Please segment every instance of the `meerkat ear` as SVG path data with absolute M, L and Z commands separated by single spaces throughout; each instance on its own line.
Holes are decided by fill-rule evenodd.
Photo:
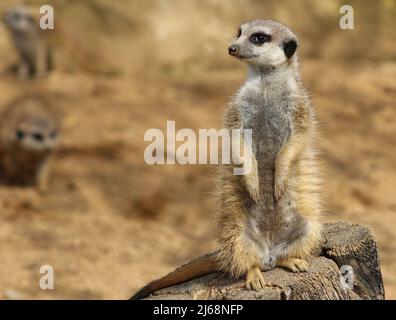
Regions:
M 283 43 L 283 49 L 287 58 L 289 59 L 292 57 L 296 50 L 298 45 L 297 44 L 296 40 L 292 39 L 288 39 L 290 40 L 285 40 Z

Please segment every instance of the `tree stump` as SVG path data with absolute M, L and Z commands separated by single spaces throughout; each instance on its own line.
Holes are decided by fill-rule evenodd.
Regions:
M 385 299 L 384 289 L 377 251 L 376 241 L 370 228 L 366 226 L 344 222 L 328 223 L 323 225 L 323 241 L 322 246 L 310 260 L 310 267 L 308 271 L 303 273 L 294 273 L 278 268 L 263 273 L 266 283 L 266 287 L 258 292 L 244 289 L 244 280 L 233 280 L 221 273 L 214 273 L 191 280 L 184 283 L 157 291 L 147 298 L 156 300 L 167 299 L 192 299 L 233 300 L 238 299 L 261 300 L 291 300 L 314 299 Z

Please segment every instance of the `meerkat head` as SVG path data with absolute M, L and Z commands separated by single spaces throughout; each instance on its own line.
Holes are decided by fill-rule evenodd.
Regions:
M 295 58 L 295 53 L 298 45 L 296 37 L 288 27 L 278 22 L 271 20 L 255 20 L 243 24 L 239 29 L 236 37 L 230 45 L 228 49 L 229 54 L 249 64 L 265 68 L 274 69 L 282 65 L 292 62 Z
M 36 22 L 34 17 L 30 9 L 26 7 L 15 7 L 10 9 L 4 14 L 3 19 L 5 26 L 12 32 L 16 34 L 25 34 L 30 33 L 34 31 L 36 27 Z
M 55 148 L 58 143 L 58 124 L 50 111 L 50 105 L 45 101 L 34 96 L 27 96 L 19 97 L 10 103 L 2 117 L 1 140 L 3 145 L 9 147 L 35 153 L 45 152 L 50 151 Z
M 44 117 L 30 115 L 19 122 L 16 127 L 14 134 L 14 142 L 21 147 L 26 150 L 34 151 L 39 152 L 52 150 L 56 146 L 58 138 L 58 130 L 54 125 L 51 120 Z

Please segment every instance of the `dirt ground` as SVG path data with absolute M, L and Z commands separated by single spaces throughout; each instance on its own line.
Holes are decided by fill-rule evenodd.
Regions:
M 16 59 L 4 30 L 0 30 L 0 97 L 2 105 L 26 91 L 51 95 L 55 110 L 61 115 L 63 124 L 60 145 L 55 155 L 49 193 L 39 194 L 34 188 L 0 186 L 0 234 L 2 265 L 0 272 L 0 298 L 45 299 L 125 299 L 146 282 L 163 274 L 189 259 L 215 248 L 213 239 L 214 187 L 215 165 L 169 165 L 149 166 L 144 161 L 143 154 L 148 143 L 143 140 L 145 130 L 152 128 L 166 129 L 166 120 L 176 120 L 176 129 L 220 128 L 222 112 L 226 104 L 245 78 L 245 68 L 226 55 L 226 46 L 239 22 L 251 16 L 245 11 L 242 17 L 235 13 L 236 8 L 223 11 L 229 21 L 226 26 L 227 36 L 213 38 L 209 32 L 205 34 L 212 47 L 194 55 L 194 46 L 177 56 L 175 40 L 168 37 L 181 32 L 172 10 L 161 8 L 162 17 L 167 24 L 159 26 L 153 23 L 152 30 L 160 30 L 158 60 L 153 55 L 153 43 L 140 37 L 132 38 L 142 29 L 140 20 L 122 22 L 118 25 L 109 24 L 109 32 L 120 31 L 113 39 L 108 35 L 87 40 L 101 48 L 102 56 L 94 56 L 96 49 L 84 51 L 83 36 L 74 38 L 85 60 L 93 63 L 94 70 L 86 69 L 84 62 L 69 65 L 66 54 L 58 60 L 60 65 L 47 79 L 24 81 L 5 71 L 10 63 Z M 302 76 L 315 104 L 320 121 L 320 149 L 323 169 L 325 206 L 324 221 L 344 220 L 370 225 L 377 238 L 387 299 L 396 299 L 396 198 L 392 195 L 396 187 L 396 160 L 395 143 L 396 55 L 391 47 L 380 59 L 374 55 L 369 59 L 335 59 L 329 51 L 316 56 L 307 49 L 301 52 Z M 55 290 L 41 290 L 39 286 L 39 267 L 47 264 L 53 266 L 55 273 Z M 207 14 L 214 7 L 203 5 L 202 17 L 209 15 L 208 24 L 213 28 L 222 21 Z M 136 10 L 146 5 L 148 22 L 159 9 L 149 1 L 147 5 L 133 4 Z M 179 1 L 180 19 L 187 19 L 181 12 L 191 10 Z M 193 16 L 187 32 L 194 29 L 199 20 Z M 302 42 L 314 39 L 302 31 Z M 64 5 L 64 12 L 74 12 L 78 9 Z M 88 13 L 86 19 L 96 28 L 95 20 Z M 121 6 L 113 8 L 118 15 Z M 111 55 L 117 49 L 118 59 Z M 102 5 L 106 1 L 91 1 Z

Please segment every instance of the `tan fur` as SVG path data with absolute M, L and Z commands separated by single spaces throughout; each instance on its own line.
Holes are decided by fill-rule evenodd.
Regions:
M 163 288 L 178 284 L 188 279 L 192 279 L 203 275 L 218 271 L 219 267 L 216 262 L 216 258 L 217 252 L 212 252 L 214 253 L 207 254 L 179 267 L 172 272 L 165 276 L 160 279 L 152 281 L 147 285 L 141 289 L 131 297 L 131 300 L 135 300 L 142 299 L 146 297 L 152 293 Z

